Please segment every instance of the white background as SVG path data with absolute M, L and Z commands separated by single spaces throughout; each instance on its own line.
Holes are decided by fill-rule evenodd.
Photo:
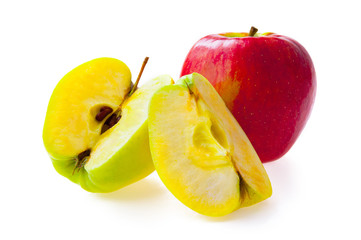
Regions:
M 0 124 L 1 128 L 0 203 L 0 239 L 232 239 L 329 239 L 360 239 L 361 209 L 361 170 L 361 127 L 361 80 L 360 13 L 355 1 L 227 1 L 129 1 L 0 1 Z M 55 172 L 42 143 L 42 130 L 47 104 L 53 89 L 62 76 L 77 65 L 94 58 L 106 56 L 117 58 L 125 62 L 136 77 L 145 55 L 150 57 L 141 82 L 161 74 L 169 74 L 177 79 L 188 50 L 197 40 L 205 35 L 230 31 L 247 32 L 252 25 L 257 26 L 260 32 L 274 32 L 294 38 L 306 48 L 313 59 L 317 74 L 318 86 L 316 100 L 310 120 L 294 147 L 281 159 L 265 165 L 273 186 L 273 196 L 264 202 L 220 218 L 205 217 L 187 208 L 168 192 L 155 173 L 143 180 L 111 194 L 96 194 L 88 193 Z

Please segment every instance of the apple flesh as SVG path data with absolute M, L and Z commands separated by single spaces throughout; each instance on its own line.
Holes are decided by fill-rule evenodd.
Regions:
M 209 82 L 202 75 L 194 73 L 181 78 L 176 84 L 163 87 L 154 94 L 149 105 L 149 131 L 150 147 L 155 167 L 161 179 L 168 189 L 183 203 L 190 208 L 199 213 L 210 216 L 220 216 L 225 215 L 241 207 L 249 206 L 270 197 L 272 193 L 270 181 L 264 168 L 250 142 L 240 126 L 229 111 L 221 98 Z
M 250 33 L 229 33 L 209 35 L 199 40 L 192 48 L 186 58 L 181 72 L 181 76 L 196 72 L 206 77 L 218 92 L 251 141 L 262 162 L 272 161 L 280 158 L 292 147 L 307 122 L 314 102 L 316 91 L 316 79 L 315 70 L 311 58 L 303 46 L 296 41 L 288 37 L 271 33 L 260 34 L 250 31 Z
M 124 63 L 116 59 L 110 58 L 99 58 L 80 65 L 64 76 L 54 90 L 49 103 L 43 130 L 43 136 L 44 144 L 57 171 L 86 190 L 92 192 L 111 192 L 143 178 L 154 171 L 149 145 L 147 121 L 148 117 L 148 103 L 153 93 L 162 86 L 171 84 L 172 80 L 169 76 L 163 75 L 148 82 L 129 96 L 132 84 L 130 71 Z

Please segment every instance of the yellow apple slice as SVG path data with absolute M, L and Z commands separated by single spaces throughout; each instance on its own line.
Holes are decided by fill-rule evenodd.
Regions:
M 199 74 L 194 73 L 183 77 L 174 85 L 164 86 L 155 93 L 151 99 L 149 111 L 149 131 L 150 147 L 155 167 L 161 179 L 169 190 L 183 203 L 195 211 L 205 215 L 214 216 L 220 216 L 225 215 L 239 208 L 251 205 L 261 201 L 271 196 L 272 190 L 268 176 L 261 162 L 247 137 L 216 91 L 208 81 Z
M 132 85 L 130 71 L 124 63 L 116 59 L 110 58 L 99 58 L 80 65 L 69 73 L 62 79 L 54 90 L 48 106 L 43 132 L 44 144 L 52 160 L 55 169 L 62 175 L 79 184 L 85 189 L 92 192 L 108 192 L 113 191 L 145 177 L 154 170 L 149 148 L 147 120 L 148 116 L 148 103 L 153 93 L 162 86 L 173 83 L 169 76 L 164 75 L 150 81 L 130 95 L 129 92 Z M 112 127 L 108 124 L 113 117 L 117 119 L 118 123 L 113 122 Z M 103 113 L 105 108 L 107 114 Z

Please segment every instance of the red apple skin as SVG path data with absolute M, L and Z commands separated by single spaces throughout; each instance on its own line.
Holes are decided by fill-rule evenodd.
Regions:
M 296 41 L 288 37 L 269 33 L 262 36 L 251 37 L 246 33 L 239 33 L 246 37 L 227 37 L 221 34 L 209 35 L 199 40 L 192 48 L 186 58 L 181 72 L 181 76 L 195 72 L 199 73 L 206 77 L 218 92 L 251 141 L 262 162 L 268 162 L 278 159 L 288 152 L 300 134 L 308 119 L 315 99 L 316 89 L 316 76 L 314 67 L 311 59 L 305 48 Z

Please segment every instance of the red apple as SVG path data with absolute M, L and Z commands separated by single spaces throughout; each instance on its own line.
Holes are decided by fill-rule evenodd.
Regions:
M 209 35 L 199 40 L 188 53 L 181 72 L 181 76 L 195 72 L 200 73 L 208 79 L 218 92 L 251 141 L 262 162 L 272 161 L 280 158 L 292 147 L 307 122 L 314 102 L 316 90 L 316 79 L 315 70 L 311 58 L 303 46 L 296 41 L 288 37 L 272 33 L 259 34 L 253 26 L 250 33 L 228 33 Z

